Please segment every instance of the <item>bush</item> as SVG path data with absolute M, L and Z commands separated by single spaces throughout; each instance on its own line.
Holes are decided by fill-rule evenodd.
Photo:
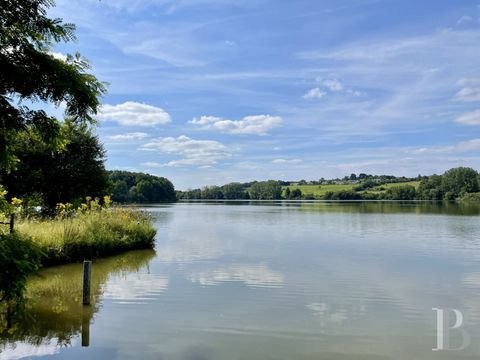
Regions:
M 354 191 L 346 190 L 341 190 L 343 191 L 338 191 L 334 192 L 330 191 L 325 193 L 324 198 L 326 200 L 360 200 L 362 199 L 362 195 Z
M 40 266 L 43 254 L 39 246 L 27 237 L 20 236 L 18 233 L 10 234 L 0 235 L 0 262 L 2 265 L 2 270 L 0 273 L 0 300 L 8 302 L 13 300 L 15 301 L 22 300 L 26 282 L 28 276 L 38 270 Z
M 384 195 L 384 199 L 391 200 L 414 200 L 416 197 L 416 190 L 414 186 L 408 185 L 401 185 L 397 186 L 394 186 L 390 188 L 389 187 Z
M 457 199 L 457 200 L 461 202 L 478 203 L 480 204 L 480 193 L 478 192 L 476 193 L 467 193 L 465 194 L 461 197 Z

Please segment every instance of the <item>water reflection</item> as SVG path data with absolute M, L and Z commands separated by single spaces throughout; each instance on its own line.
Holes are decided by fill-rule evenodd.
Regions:
M 167 277 L 162 275 L 157 275 L 149 273 L 132 273 L 128 274 L 120 275 L 115 274 L 110 276 L 108 282 L 102 286 L 103 299 L 110 299 L 114 302 L 122 304 L 143 304 L 155 298 L 167 289 L 169 281 Z
M 99 311 L 105 293 L 107 298 L 118 300 L 128 300 L 132 298 L 145 299 L 146 295 L 156 294 L 168 284 L 168 279 L 158 276 L 146 277 L 142 272 L 148 269 L 148 264 L 155 255 L 153 250 L 141 250 L 97 261 L 93 263 L 91 290 L 92 297 L 90 306 L 81 305 L 82 293 L 82 264 L 75 264 L 48 268 L 41 271 L 38 275 L 30 279 L 27 286 L 27 302 L 24 310 L 17 314 L 13 320 L 13 327 L 6 327 L 5 318 L 1 317 L 0 348 L 2 357 L 13 358 L 19 358 L 27 356 L 35 356 L 56 353 L 60 347 L 68 347 L 74 345 L 81 333 L 83 346 L 88 346 L 90 341 L 90 326 L 95 314 Z M 126 277 L 131 279 L 136 277 L 144 279 L 131 290 L 129 281 L 119 284 L 117 279 Z M 129 296 L 129 292 L 136 292 Z
M 263 210 L 268 206 L 276 207 L 291 208 L 307 211 L 335 212 L 352 213 L 379 213 L 386 214 L 405 213 L 428 214 L 439 214 L 450 215 L 473 216 L 480 215 L 480 203 L 470 202 L 443 202 L 421 201 L 320 201 L 316 200 L 312 201 L 298 200 L 279 201 L 263 200 L 252 201 L 248 200 L 229 201 L 223 200 L 213 200 L 204 202 L 194 201 L 182 201 L 182 204 L 195 206 L 200 204 L 203 206 L 231 206 L 246 205 L 259 207 Z
M 153 208 L 158 228 L 155 257 L 106 263 L 104 274 L 97 279 L 96 296 L 90 313 L 79 314 L 80 295 L 69 283 L 77 283 L 76 272 L 53 268 L 41 279 L 33 279 L 30 288 L 41 300 L 34 303 L 37 328 L 25 322 L 25 336 L 4 334 L 3 342 L 10 356 L 15 356 L 14 343 L 24 353 L 38 351 L 59 358 L 171 359 L 176 360 L 207 359 L 279 359 L 368 360 L 452 359 L 452 353 L 434 353 L 436 316 L 431 307 L 460 308 L 465 318 L 464 328 L 473 338 L 469 349 L 454 354 L 456 359 L 474 359 L 480 354 L 480 280 L 478 265 L 480 257 L 480 223 L 474 207 L 468 208 L 450 204 L 440 205 L 421 203 L 262 203 L 251 205 L 216 203 L 184 203 Z M 28 348 L 26 337 L 35 335 L 38 348 Z M 48 291 L 41 292 L 41 281 L 49 283 Z
M 208 271 L 202 271 L 191 274 L 190 279 L 193 283 L 198 283 L 205 286 L 208 285 L 217 285 L 223 282 L 242 282 L 251 287 L 281 287 L 284 281 L 284 277 L 280 272 L 269 269 L 265 264 L 254 265 L 250 264 L 231 264 L 233 265 L 223 267 Z

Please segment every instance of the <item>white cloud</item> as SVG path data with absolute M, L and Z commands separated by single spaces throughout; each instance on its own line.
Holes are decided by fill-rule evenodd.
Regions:
M 328 79 L 322 81 L 322 85 L 328 89 L 333 92 L 338 92 L 344 90 L 344 87 L 342 83 L 336 79 Z
M 166 111 L 159 107 L 131 101 L 128 101 L 121 104 L 113 105 L 108 104 L 101 106 L 99 113 L 97 117 L 102 120 L 108 120 L 115 121 L 124 126 L 142 126 L 149 127 L 169 123 L 171 120 L 170 116 Z
M 455 99 L 460 101 L 467 102 L 471 102 L 480 101 L 480 78 L 470 77 L 468 78 L 463 78 L 457 81 L 456 85 L 462 87 L 462 89 L 458 91 L 456 95 L 455 94 Z
M 139 132 L 133 132 L 129 133 L 119 134 L 107 136 L 106 138 L 110 140 L 117 141 L 122 141 L 141 140 L 147 138 L 149 135 L 147 133 Z
M 278 158 L 280 159 L 276 159 L 272 160 L 272 163 L 277 164 L 285 164 L 287 163 L 292 164 L 304 162 L 300 159 L 288 159 Z
M 319 99 L 325 96 L 326 94 L 326 92 L 322 91 L 319 87 L 311 89 L 304 95 L 303 94 L 303 98 L 308 99 L 315 99 L 315 98 Z
M 183 135 L 176 138 L 172 137 L 168 137 L 155 139 L 141 147 L 140 150 L 153 151 L 165 154 L 175 154 L 183 157 L 180 159 L 171 161 L 160 165 L 167 166 L 176 166 L 189 165 L 200 166 L 216 164 L 219 160 L 223 159 L 231 155 L 225 146 L 219 142 L 211 140 L 195 140 Z M 157 164 L 155 166 L 157 167 L 161 164 Z
M 460 101 L 469 102 L 480 101 L 480 87 L 466 87 L 462 89 L 456 94 L 455 98 Z
M 471 139 L 473 140 L 464 141 L 457 144 L 444 146 L 438 146 L 415 149 L 411 152 L 415 154 L 447 154 L 464 153 L 478 151 L 480 150 L 480 139 Z
M 264 115 L 252 115 L 244 117 L 240 120 L 229 120 L 211 116 L 202 116 L 199 118 L 195 118 L 190 121 L 191 124 L 199 125 L 206 129 L 215 129 L 224 133 L 235 134 L 246 134 L 265 135 L 270 130 L 282 125 L 282 118 L 278 116 Z
M 480 125 L 480 109 L 478 109 L 473 111 L 465 113 L 456 118 L 456 122 L 468 125 Z

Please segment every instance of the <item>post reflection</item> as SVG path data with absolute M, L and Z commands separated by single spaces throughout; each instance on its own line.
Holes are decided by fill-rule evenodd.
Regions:
M 34 349 L 46 344 L 51 348 L 54 343 L 54 348 L 69 347 L 75 343 L 77 338 L 81 335 L 81 346 L 86 347 L 90 346 L 90 326 L 93 321 L 94 315 L 98 312 L 110 279 L 126 273 L 138 273 L 144 270 L 155 255 L 154 250 L 138 250 L 122 255 L 96 261 L 93 265 L 91 288 L 91 306 L 82 306 L 82 264 L 74 264 L 47 268 L 29 280 L 27 287 L 27 301 L 22 311 L 17 312 L 11 317 L 2 316 L 0 327 L 0 353 L 5 356 L 16 358 L 16 352 L 22 351 L 22 356 L 29 356 L 28 348 Z M 3 303 L 0 307 L 1 313 L 6 313 Z

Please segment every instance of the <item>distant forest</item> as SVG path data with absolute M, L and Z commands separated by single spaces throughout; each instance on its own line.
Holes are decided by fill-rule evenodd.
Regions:
M 209 186 L 198 189 L 192 189 L 185 191 L 176 191 L 177 197 L 180 200 L 279 200 L 285 199 L 290 200 L 310 199 L 329 200 L 429 200 L 440 201 L 445 200 L 450 201 L 457 200 L 480 201 L 480 186 L 479 173 L 471 168 L 460 167 L 451 169 L 440 175 L 424 176 L 420 175 L 414 178 L 400 177 L 385 175 L 354 174 L 340 178 L 327 180 L 322 178 L 317 181 L 281 181 L 273 180 L 242 183 L 231 183 L 221 186 Z
M 110 186 L 111 195 L 114 202 L 127 203 L 144 203 L 167 202 L 172 202 L 176 200 L 176 193 L 173 185 L 168 179 L 147 174 L 141 173 L 122 171 L 108 171 L 108 175 Z

